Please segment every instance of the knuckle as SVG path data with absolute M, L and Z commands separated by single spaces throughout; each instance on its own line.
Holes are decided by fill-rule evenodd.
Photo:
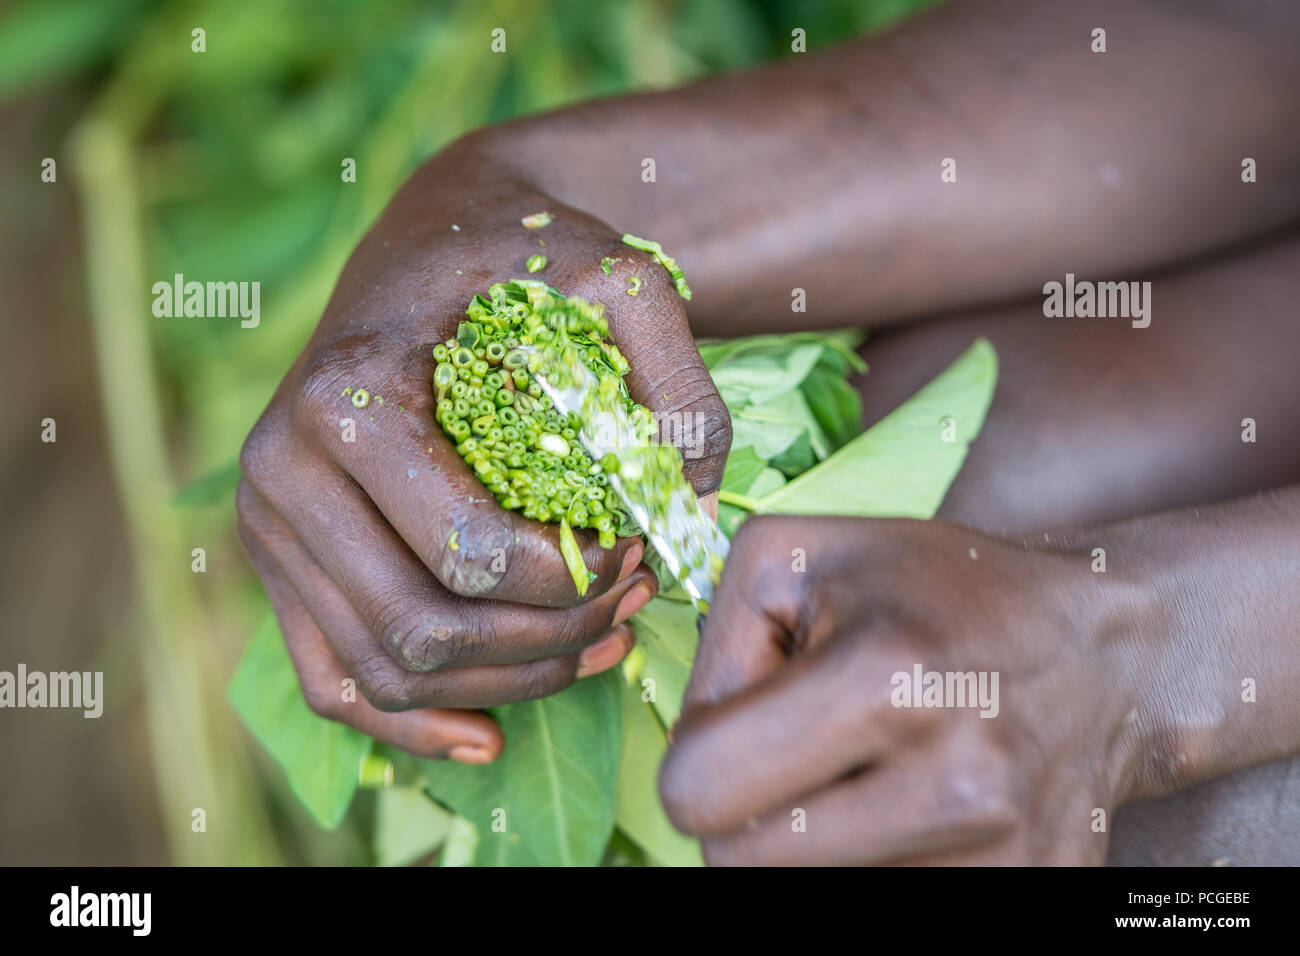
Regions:
M 261 490 L 265 488 L 268 478 L 273 471 L 272 463 L 276 457 L 276 448 L 279 443 L 279 437 L 268 415 L 264 414 L 254 426 L 241 447 L 239 462 L 241 472 L 245 480 L 256 489 Z
M 420 612 L 403 612 L 382 625 L 380 633 L 381 644 L 394 660 L 408 671 L 420 673 L 449 668 L 463 663 L 468 653 L 468 642 L 463 630 L 447 622 L 433 621 Z
M 519 701 L 534 700 L 550 696 L 568 687 L 573 682 L 572 669 L 564 667 L 558 659 L 532 662 L 525 666 L 520 675 L 513 698 Z
M 958 764 L 947 767 L 940 775 L 935 790 L 935 804 L 940 819 L 951 824 L 965 826 L 998 827 L 1008 825 L 1015 820 L 1014 806 L 1006 776 L 998 766 Z
M 357 686 L 367 701 L 379 711 L 394 712 L 410 709 L 413 703 L 408 683 L 399 672 L 395 670 L 391 662 L 375 659 L 364 663 L 358 668 Z
M 332 720 L 338 720 L 342 710 L 342 704 L 341 697 L 319 685 L 301 681 L 304 699 L 312 712 L 320 717 Z

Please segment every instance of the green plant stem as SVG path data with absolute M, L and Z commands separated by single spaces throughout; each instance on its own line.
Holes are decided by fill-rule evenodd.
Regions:
M 756 512 L 762 509 L 763 504 L 761 500 L 738 493 L 725 490 L 719 490 L 718 495 L 719 502 L 733 505 L 751 512 Z

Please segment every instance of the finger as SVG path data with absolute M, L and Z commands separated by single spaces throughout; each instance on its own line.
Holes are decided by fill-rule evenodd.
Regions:
M 241 521 L 240 532 L 250 553 L 266 552 L 295 590 L 345 670 L 355 678 L 363 696 L 379 710 L 391 712 L 432 705 L 465 708 L 486 707 L 549 695 L 565 688 L 577 677 L 580 658 L 576 653 L 511 664 L 452 668 L 432 673 L 413 673 L 399 666 L 366 628 L 365 622 L 320 567 L 274 519 L 245 505 L 240 513 L 257 515 L 254 519 Z M 573 612 L 548 611 L 552 616 Z M 639 573 L 651 577 L 647 569 Z
M 788 555 L 783 529 L 785 520 L 759 516 L 748 519 L 736 536 L 707 616 L 703 619 L 699 644 L 683 703 L 683 714 L 688 714 L 695 708 L 716 703 L 774 673 L 786 662 L 799 621 L 798 576 L 790 571 L 789 559 L 773 560 L 774 555 Z
M 1007 802 L 987 797 L 989 790 L 978 782 L 978 769 L 968 775 L 935 773 L 937 764 L 930 754 L 917 753 L 908 761 L 877 770 L 868 771 L 820 791 L 803 795 L 750 825 L 704 841 L 704 854 L 709 865 L 754 865 L 771 866 L 876 864 L 940 854 L 958 856 L 989 847 L 1015 827 L 1015 816 Z
M 678 828 L 698 836 L 722 834 L 770 812 L 785 801 L 827 785 L 850 772 L 873 763 L 933 725 L 933 712 L 894 709 L 890 704 L 891 677 L 899 668 L 898 662 L 848 642 L 829 642 L 788 662 L 779 672 L 715 705 L 696 709 L 675 727 L 674 742 L 660 770 L 660 794 L 669 817 Z
M 325 505 L 293 529 L 252 486 L 242 482 L 237 494 L 241 514 L 249 515 L 255 528 L 269 535 L 267 546 L 290 573 L 301 564 L 318 565 L 335 586 L 296 580 L 309 607 L 314 610 L 327 602 L 312 599 L 316 591 L 338 590 L 362 622 L 357 634 L 341 635 L 359 656 L 366 654 L 376 638 L 392 659 L 407 670 L 418 672 L 478 665 L 519 663 L 575 653 L 639 610 L 654 594 L 658 583 L 647 567 L 635 568 L 619 585 L 594 601 L 566 610 L 463 598 L 445 589 L 410 551 L 356 485 L 343 480 Z M 641 554 L 640 545 L 627 555 Z
M 559 547 L 559 526 L 532 521 L 501 507 L 460 456 L 433 419 L 434 397 L 431 390 L 434 362 L 430 349 L 412 346 L 399 372 L 366 373 L 364 365 L 330 364 L 309 374 L 295 430 L 314 436 L 314 448 L 285 448 L 284 428 L 251 436 L 243 457 L 246 476 L 295 528 L 309 526 L 325 507 L 318 497 L 304 496 L 299 479 L 306 454 L 319 458 L 316 471 L 330 475 L 335 464 L 356 482 L 398 535 L 448 590 L 466 597 L 484 597 L 543 606 L 573 606 L 600 596 L 635 567 L 640 557 L 628 553 L 640 545 L 633 538 L 620 539 L 610 551 L 600 548 L 594 531 L 574 530 L 587 568 L 596 574 L 584 597 L 578 593 Z M 364 409 L 357 410 L 342 390 L 365 385 L 372 397 Z M 297 461 L 292 474 L 283 468 L 291 456 Z M 350 420 L 350 430 L 339 426 Z
M 349 676 L 291 586 L 266 552 L 256 549 L 249 553 L 266 587 L 308 705 L 316 714 L 342 723 L 416 756 L 434 759 L 446 757 L 470 763 L 485 763 L 498 757 L 505 744 L 500 728 L 486 715 L 470 711 L 423 709 L 391 714 L 377 710 L 362 697 L 343 696 L 344 679 Z

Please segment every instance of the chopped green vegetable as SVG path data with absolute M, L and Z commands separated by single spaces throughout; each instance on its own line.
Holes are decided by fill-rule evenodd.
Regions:
M 459 532 L 455 531 L 450 536 L 447 543 L 448 548 L 453 551 L 458 551 L 459 547 L 458 538 Z
M 353 393 L 351 401 L 355 408 L 364 408 L 369 404 L 370 396 L 366 389 L 358 389 Z
M 528 272 L 535 273 L 544 268 L 547 264 L 547 257 L 538 254 L 527 257 L 526 266 Z
M 568 569 L 572 577 L 579 595 L 585 596 L 590 583 L 589 571 L 586 567 L 575 535 L 567 519 L 562 518 L 560 524 L 560 549 Z
M 660 243 L 636 237 L 630 234 L 624 234 L 621 241 L 632 247 L 652 254 L 661 265 L 667 270 L 674 281 L 677 291 L 682 298 L 688 300 L 692 299 L 692 293 L 686 282 L 683 272 L 676 261 L 665 253 Z
M 634 297 L 638 296 L 642 283 L 640 276 L 632 275 L 628 280 L 629 286 L 627 290 L 627 295 Z
M 533 229 L 542 228 L 553 222 L 553 216 L 548 212 L 544 211 L 526 216 L 520 221 L 525 228 Z
M 600 266 L 603 272 L 607 275 L 611 274 L 613 266 L 615 263 L 623 261 L 621 257 L 615 258 L 606 256 L 601 259 Z
M 584 422 L 578 415 L 561 415 L 541 388 L 539 374 L 560 388 L 573 378 L 578 364 L 596 376 L 600 388 L 646 429 L 653 423 L 649 411 L 632 401 L 623 378 L 631 367 L 608 337 L 608 326 L 602 306 L 562 295 L 541 281 L 522 279 L 496 285 L 472 300 L 454 338 L 435 347 L 440 360 L 434 370 L 435 417 L 459 453 L 501 505 L 531 519 L 596 530 L 602 548 L 613 548 L 618 535 L 638 533 L 621 499 L 611 491 L 607 469 L 590 457 L 577 438 Z M 680 476 L 680 456 L 674 466 Z

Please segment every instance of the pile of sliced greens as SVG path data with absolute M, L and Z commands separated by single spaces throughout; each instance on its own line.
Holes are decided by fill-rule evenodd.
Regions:
M 683 592 L 670 587 L 630 620 L 639 643 L 622 668 L 587 679 L 552 697 L 494 709 L 507 739 L 506 752 L 492 764 L 478 766 L 413 759 L 339 724 L 315 716 L 307 707 L 275 622 L 269 618 L 246 653 L 229 687 L 230 699 L 252 732 L 283 767 L 292 789 L 322 827 L 339 825 L 360 783 L 362 763 L 372 771 L 376 760 L 392 760 L 396 785 L 380 790 L 373 841 L 376 862 L 395 866 L 432 858 L 439 865 L 589 865 L 602 864 L 699 865 L 699 845 L 672 830 L 657 799 L 656 776 L 667 745 L 666 730 L 677 721 L 697 642 L 696 613 Z M 861 337 L 853 333 L 799 333 L 699 344 L 701 352 L 733 417 L 734 437 L 720 496 L 719 523 L 730 536 L 750 513 L 835 514 L 869 517 L 933 517 L 982 424 L 998 377 L 995 353 L 987 341 L 979 339 L 946 370 L 893 412 L 863 432 L 858 395 L 845 378 L 863 367 L 853 350 Z

